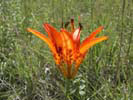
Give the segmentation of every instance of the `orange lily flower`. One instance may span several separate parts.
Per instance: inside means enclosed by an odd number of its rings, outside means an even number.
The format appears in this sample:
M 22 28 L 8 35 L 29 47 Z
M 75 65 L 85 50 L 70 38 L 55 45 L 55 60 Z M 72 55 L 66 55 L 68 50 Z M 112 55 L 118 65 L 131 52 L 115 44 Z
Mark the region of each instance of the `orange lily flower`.
M 59 31 L 58 31 L 53 27 L 50 25 L 46 23 L 43 26 L 45 30 L 48 34 L 48 37 L 47 37 L 43 34 L 37 31 L 30 28 L 28 28 L 28 31 L 32 33 L 43 40 L 43 41 L 47 43 L 49 47 L 52 52 L 54 59 L 57 65 L 57 66 L 64 76 L 69 79 L 74 78 L 78 71 L 79 67 L 79 66 L 82 62 L 85 56 L 87 51 L 94 45 L 98 43 L 108 39 L 108 37 L 106 36 L 98 37 L 97 39 L 96 34 L 98 34 L 103 28 L 103 26 L 102 26 L 98 28 L 93 32 L 81 43 L 80 44 L 80 39 L 81 27 L 82 29 L 80 22 L 79 24 L 79 28 L 74 29 L 74 21 L 72 18 L 71 23 L 71 31 L 68 31 L 64 28 L 63 28 Z

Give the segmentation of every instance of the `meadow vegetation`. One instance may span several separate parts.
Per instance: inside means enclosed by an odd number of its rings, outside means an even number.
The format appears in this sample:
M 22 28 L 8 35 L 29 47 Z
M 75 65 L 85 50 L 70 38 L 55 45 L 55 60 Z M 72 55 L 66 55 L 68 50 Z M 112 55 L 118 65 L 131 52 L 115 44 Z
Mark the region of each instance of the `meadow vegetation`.
M 132 100 L 133 98 L 133 0 L 0 0 L 0 100 Z M 92 31 L 100 26 L 104 26 L 104 29 L 99 36 L 107 35 L 110 38 L 108 40 L 98 44 L 89 50 L 85 59 L 81 65 L 78 74 L 74 79 L 69 81 L 62 76 L 56 66 L 51 53 L 46 43 L 27 31 L 29 27 L 37 30 L 47 35 L 42 26 L 44 22 L 46 22 L 57 28 L 59 30 L 61 27 L 61 23 L 70 21 L 70 19 L 74 17 L 76 26 L 78 26 L 78 17 L 80 16 L 83 27 L 81 34 L 81 41 L 91 33 Z

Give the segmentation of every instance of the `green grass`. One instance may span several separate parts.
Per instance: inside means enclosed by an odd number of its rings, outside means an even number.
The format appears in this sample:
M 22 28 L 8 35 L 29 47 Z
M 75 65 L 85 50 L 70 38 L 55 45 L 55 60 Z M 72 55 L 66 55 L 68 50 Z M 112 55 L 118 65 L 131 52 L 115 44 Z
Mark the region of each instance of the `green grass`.
M 0 0 L 0 100 L 132 100 L 133 96 L 133 40 L 133 0 Z M 46 33 L 43 29 L 42 24 L 45 22 L 47 22 L 58 29 L 60 29 L 62 21 L 66 22 L 70 20 L 73 16 L 77 27 L 78 25 L 78 16 L 81 16 L 81 21 L 83 28 L 81 35 L 81 41 L 87 36 L 95 29 L 100 26 L 104 26 L 104 30 L 100 33 L 101 36 L 105 35 L 109 36 L 109 40 L 98 44 L 90 49 L 84 61 L 81 65 L 77 76 L 73 80 L 69 81 L 65 80 L 57 69 L 51 54 L 49 50 L 47 45 L 41 40 L 25 30 L 29 27 L 36 29 L 41 32 Z M 46 68 L 50 69 L 46 72 Z

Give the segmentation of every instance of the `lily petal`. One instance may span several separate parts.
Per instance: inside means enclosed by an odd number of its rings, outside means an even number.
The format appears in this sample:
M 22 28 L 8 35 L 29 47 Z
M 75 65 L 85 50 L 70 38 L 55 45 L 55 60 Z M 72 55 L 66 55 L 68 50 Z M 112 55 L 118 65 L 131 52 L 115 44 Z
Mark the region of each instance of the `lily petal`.
M 62 29 L 61 32 L 63 33 L 61 33 L 63 41 L 63 51 L 64 59 L 67 65 L 67 76 L 70 77 L 71 77 L 71 71 L 73 60 L 72 60 L 74 56 L 73 57 L 74 49 L 74 42 L 72 38 L 71 34 L 68 34 L 70 33 Z
M 47 43 L 49 47 L 52 51 L 54 53 L 56 53 L 55 48 L 50 40 L 44 35 L 37 31 L 30 28 L 27 29 L 27 30 L 35 35 Z
M 57 48 L 60 47 L 62 47 L 62 39 L 60 33 L 61 32 L 58 32 L 55 28 L 50 25 L 45 23 L 44 26 L 44 28 L 48 34 L 49 38 L 51 39 L 55 46 L 56 44 Z
M 104 27 L 102 26 L 98 28 L 87 37 L 82 43 L 85 44 L 83 43 L 87 43 L 91 40 L 94 39 L 96 35 L 102 31 Z
M 107 40 L 109 38 L 106 36 L 101 36 L 103 37 L 96 38 L 90 41 L 88 37 L 88 40 L 86 40 L 86 42 L 89 41 L 87 42 L 89 43 L 83 43 L 80 47 L 80 53 L 84 54 L 89 48 L 98 43 L 104 41 L 102 40 Z
M 78 41 L 80 40 L 80 28 L 79 28 L 75 30 L 73 34 L 73 40 Z
M 68 49 L 74 48 L 74 42 L 72 37 L 70 33 L 67 31 L 63 29 L 61 31 L 61 35 L 64 37 L 65 41 L 64 41 L 66 44 Z

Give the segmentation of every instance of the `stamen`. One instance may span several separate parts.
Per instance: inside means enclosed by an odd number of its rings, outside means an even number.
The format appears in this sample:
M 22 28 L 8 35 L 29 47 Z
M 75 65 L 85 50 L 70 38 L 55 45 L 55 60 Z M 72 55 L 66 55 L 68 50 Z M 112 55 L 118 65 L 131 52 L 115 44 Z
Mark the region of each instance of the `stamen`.
M 71 26 L 73 32 L 74 29 L 74 19 L 72 17 L 71 22 Z
M 80 24 L 81 20 L 80 15 L 78 18 L 80 30 L 84 28 L 83 27 L 81 23 Z
M 66 22 L 65 24 L 65 28 L 67 28 L 70 23 L 71 22 Z
M 79 22 L 80 31 L 82 28 L 83 30 L 83 27 L 81 23 Z

